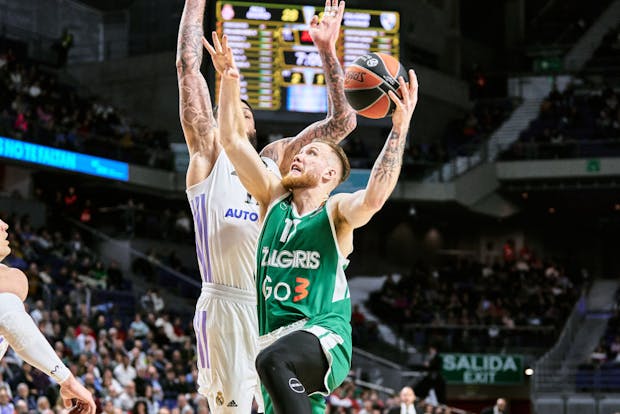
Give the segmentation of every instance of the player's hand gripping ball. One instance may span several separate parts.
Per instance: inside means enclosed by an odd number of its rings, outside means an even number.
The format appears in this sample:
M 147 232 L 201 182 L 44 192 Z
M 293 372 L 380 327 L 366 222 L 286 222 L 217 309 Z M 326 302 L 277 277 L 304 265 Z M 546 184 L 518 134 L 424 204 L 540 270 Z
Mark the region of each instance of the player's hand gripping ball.
M 383 118 L 392 114 L 395 109 L 395 105 L 388 95 L 388 91 L 393 91 L 398 97 L 402 97 L 399 88 L 398 76 L 402 76 L 408 83 L 408 74 L 400 62 L 392 56 L 382 53 L 370 53 L 359 57 L 346 69 L 344 89 L 346 97 L 350 105 L 356 112 L 365 117 L 375 119 Z

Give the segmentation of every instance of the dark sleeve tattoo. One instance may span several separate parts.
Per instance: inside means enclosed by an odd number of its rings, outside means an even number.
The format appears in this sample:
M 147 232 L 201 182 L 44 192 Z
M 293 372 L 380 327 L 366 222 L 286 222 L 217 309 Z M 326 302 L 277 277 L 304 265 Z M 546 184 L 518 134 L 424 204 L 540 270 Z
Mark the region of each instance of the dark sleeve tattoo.
M 314 123 L 303 130 L 294 138 L 288 141 L 284 150 L 282 164 L 279 168 L 289 170 L 285 164 L 290 164 L 293 156 L 304 146 L 316 139 L 326 140 L 334 143 L 338 143 L 346 137 L 356 126 L 356 114 L 346 100 L 344 92 L 344 72 L 333 51 L 320 51 L 320 55 L 322 60 L 324 73 L 328 89 L 328 112 L 325 119 Z
M 277 147 L 273 145 L 268 145 L 261 151 L 260 156 L 265 157 L 270 159 L 275 162 L 274 163 L 278 164 L 279 158 L 279 153 Z
M 202 42 L 203 30 L 203 18 L 205 6 L 205 0 L 187 0 L 183 12 L 179 29 L 177 48 L 177 65 L 180 72 L 184 74 L 192 70 L 199 71 L 202 62 L 203 50 Z
M 345 96 L 344 89 L 344 73 L 340 64 L 335 55 L 330 52 L 320 51 L 326 82 L 328 89 L 328 111 L 326 119 L 310 126 L 307 130 L 309 137 L 309 141 L 316 139 L 322 139 L 337 143 L 346 137 L 356 127 L 356 117 L 355 113 L 348 103 Z
M 180 106 L 180 118 L 189 145 L 200 144 L 200 139 L 210 135 L 215 125 L 215 120 L 212 113 L 211 100 L 207 84 L 200 71 L 203 55 L 203 46 L 201 41 L 203 34 L 203 17 L 205 5 L 205 0 L 187 0 L 180 24 L 177 48 L 177 71 L 179 84 Z
M 402 164 L 405 142 L 405 137 L 401 135 L 399 131 L 392 130 L 389 137 L 379 158 L 373 168 L 373 174 L 379 182 L 388 182 L 398 178 Z

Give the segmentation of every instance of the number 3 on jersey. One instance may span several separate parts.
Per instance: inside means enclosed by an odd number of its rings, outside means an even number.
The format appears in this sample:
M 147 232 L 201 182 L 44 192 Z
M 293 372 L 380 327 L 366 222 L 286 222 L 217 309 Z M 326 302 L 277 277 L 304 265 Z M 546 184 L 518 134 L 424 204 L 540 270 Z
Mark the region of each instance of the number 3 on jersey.
M 292 290 L 290 285 L 285 282 L 279 282 L 273 286 L 271 285 L 272 279 L 268 276 L 265 277 L 262 288 L 264 298 L 269 299 L 272 295 L 275 300 L 282 302 L 288 300 L 291 296 Z M 294 288 L 295 295 L 293 297 L 293 302 L 299 302 L 308 296 L 309 292 L 307 289 L 311 282 L 306 278 L 300 277 L 295 278 L 296 285 Z

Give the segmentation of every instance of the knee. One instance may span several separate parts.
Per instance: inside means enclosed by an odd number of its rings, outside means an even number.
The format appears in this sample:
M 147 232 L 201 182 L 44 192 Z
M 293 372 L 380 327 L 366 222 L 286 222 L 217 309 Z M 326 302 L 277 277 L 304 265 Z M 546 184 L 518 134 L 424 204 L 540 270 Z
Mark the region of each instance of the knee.
M 255 361 L 256 369 L 262 381 L 265 381 L 265 379 L 270 377 L 276 371 L 278 366 L 282 363 L 283 359 L 283 355 L 281 353 L 278 357 L 279 352 L 272 348 L 268 347 L 260 352 L 257 356 Z

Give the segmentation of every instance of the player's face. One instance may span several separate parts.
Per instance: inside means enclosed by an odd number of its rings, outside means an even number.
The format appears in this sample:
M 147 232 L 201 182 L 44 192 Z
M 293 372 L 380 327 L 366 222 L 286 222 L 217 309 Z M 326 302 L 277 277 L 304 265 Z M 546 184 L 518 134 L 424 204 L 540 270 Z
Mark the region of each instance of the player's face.
M 257 144 L 257 137 L 254 118 L 252 111 L 245 103 L 242 103 L 242 107 L 245 120 L 246 124 L 246 133 L 250 141 L 255 148 Z
M 332 160 L 331 148 L 327 145 L 319 142 L 309 144 L 302 148 L 294 158 L 288 173 L 282 180 L 283 186 L 290 190 L 300 188 L 308 188 L 317 186 L 321 180 L 329 180 L 332 175 L 336 172 L 331 164 Z
M 7 229 L 8 231 L 8 224 L 1 220 L 0 221 L 0 261 L 7 257 L 10 254 L 11 250 L 9 246 L 9 241 L 7 240 L 8 236 Z

